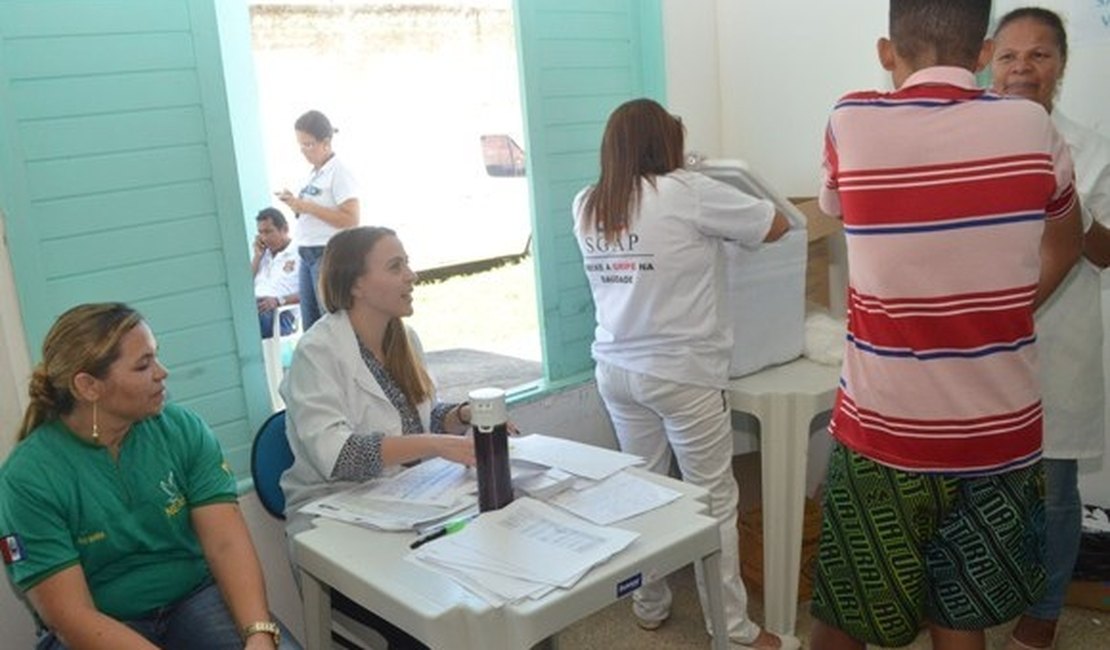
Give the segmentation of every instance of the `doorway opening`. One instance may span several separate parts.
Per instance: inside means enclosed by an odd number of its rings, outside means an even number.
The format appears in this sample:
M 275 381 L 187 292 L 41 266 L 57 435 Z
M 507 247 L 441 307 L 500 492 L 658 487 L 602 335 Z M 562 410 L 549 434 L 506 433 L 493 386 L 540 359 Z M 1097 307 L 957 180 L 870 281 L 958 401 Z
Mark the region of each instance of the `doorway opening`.
M 529 250 L 531 227 L 523 152 L 523 131 L 512 0 L 444 0 L 424 2 L 251 2 L 252 44 L 270 189 L 300 188 L 311 171 L 297 146 L 292 123 L 310 108 L 324 112 L 337 129 L 332 148 L 358 180 L 362 224 L 387 226 L 397 231 L 415 269 L 422 277 L 410 323 L 420 336 L 432 370 L 443 390 L 447 374 L 471 387 L 480 382 L 507 388 L 541 378 L 542 371 L 534 270 Z M 485 374 L 466 371 L 490 365 Z

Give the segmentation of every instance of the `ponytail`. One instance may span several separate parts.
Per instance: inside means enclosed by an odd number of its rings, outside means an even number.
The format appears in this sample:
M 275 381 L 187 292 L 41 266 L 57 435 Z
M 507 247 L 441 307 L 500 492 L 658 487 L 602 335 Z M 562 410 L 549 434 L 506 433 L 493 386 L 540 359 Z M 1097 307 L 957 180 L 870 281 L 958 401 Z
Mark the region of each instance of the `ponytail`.
M 120 342 L 123 336 L 141 322 L 143 317 L 123 303 L 81 304 L 65 312 L 56 320 L 44 340 L 42 360 L 33 371 L 28 390 L 30 402 L 18 432 L 18 441 L 24 440 L 43 423 L 69 414 L 76 405 L 76 398 L 72 390 L 74 377 L 83 372 L 102 379 L 120 354 Z
M 33 372 L 28 389 L 30 399 L 30 403 L 25 411 L 17 439 L 21 441 L 28 437 L 33 430 L 47 420 L 57 416 L 58 410 L 57 402 L 59 397 L 50 382 L 47 373 L 43 364 L 39 364 Z M 72 402 L 72 396 L 67 394 L 63 401 Z

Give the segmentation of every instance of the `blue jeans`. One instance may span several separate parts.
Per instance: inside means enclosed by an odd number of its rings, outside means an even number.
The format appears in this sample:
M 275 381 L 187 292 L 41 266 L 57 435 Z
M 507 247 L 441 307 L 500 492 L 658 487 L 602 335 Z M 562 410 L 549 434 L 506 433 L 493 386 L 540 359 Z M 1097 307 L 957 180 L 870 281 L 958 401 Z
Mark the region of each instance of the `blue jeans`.
M 299 272 L 299 290 L 302 331 L 307 332 L 314 322 L 320 319 L 323 314 L 320 298 L 317 293 L 319 278 L 320 266 L 325 248 L 324 246 L 300 246 L 298 250 L 301 261 Z
M 276 310 L 270 310 L 258 313 L 261 335 L 263 339 L 272 338 L 273 330 L 273 317 Z M 295 323 L 295 318 L 293 313 L 289 311 L 282 311 L 280 318 L 280 334 L 283 336 L 289 336 L 294 331 Z
M 242 650 L 243 643 L 236 625 L 216 585 L 208 582 L 177 602 L 166 606 L 137 619 L 122 622 L 156 645 L 167 650 L 189 650 L 200 648 L 215 650 Z M 37 641 L 36 650 L 67 650 L 52 632 L 47 632 Z
M 1079 548 L 1082 522 L 1082 509 L 1077 479 L 1078 461 L 1071 459 L 1046 459 L 1042 461 L 1045 474 L 1045 525 L 1047 530 L 1044 562 L 1046 574 L 1046 588 L 1043 598 L 1026 610 L 1025 615 L 1044 620 L 1057 620 L 1062 610 L 1065 595 L 1077 558 Z

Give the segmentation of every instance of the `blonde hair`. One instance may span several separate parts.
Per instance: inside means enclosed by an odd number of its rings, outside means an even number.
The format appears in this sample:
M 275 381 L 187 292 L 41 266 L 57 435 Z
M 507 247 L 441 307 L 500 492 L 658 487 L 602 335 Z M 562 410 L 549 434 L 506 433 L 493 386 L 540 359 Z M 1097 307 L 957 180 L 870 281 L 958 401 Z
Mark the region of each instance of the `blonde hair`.
M 344 230 L 332 236 L 326 246 L 320 273 L 320 291 L 326 310 L 330 313 L 350 309 L 354 301 L 352 291 L 358 279 L 365 271 L 366 256 L 383 237 L 396 236 L 395 231 L 384 227 L 361 226 Z M 394 317 L 389 320 L 383 337 L 383 365 L 413 406 L 420 404 L 431 397 L 433 389 L 430 377 L 416 354 L 405 327 L 400 318 Z
M 143 320 L 139 313 L 123 303 L 98 303 L 75 306 L 64 313 L 54 323 L 43 342 L 42 360 L 34 369 L 29 385 L 30 404 L 25 412 L 18 436 L 19 441 L 25 439 L 42 423 L 69 414 L 76 405 L 73 383 L 77 374 L 86 373 L 102 379 L 121 354 L 121 339 Z

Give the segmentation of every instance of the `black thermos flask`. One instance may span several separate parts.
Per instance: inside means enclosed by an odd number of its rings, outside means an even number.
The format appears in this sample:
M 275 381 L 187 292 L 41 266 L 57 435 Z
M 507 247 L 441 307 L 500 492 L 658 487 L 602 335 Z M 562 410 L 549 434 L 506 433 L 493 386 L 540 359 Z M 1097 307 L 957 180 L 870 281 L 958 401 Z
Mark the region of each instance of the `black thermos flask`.
M 497 388 L 481 388 L 470 391 L 468 395 L 475 448 L 479 498 L 479 508 L 481 512 L 500 509 L 513 500 L 508 448 L 507 411 L 504 391 Z

